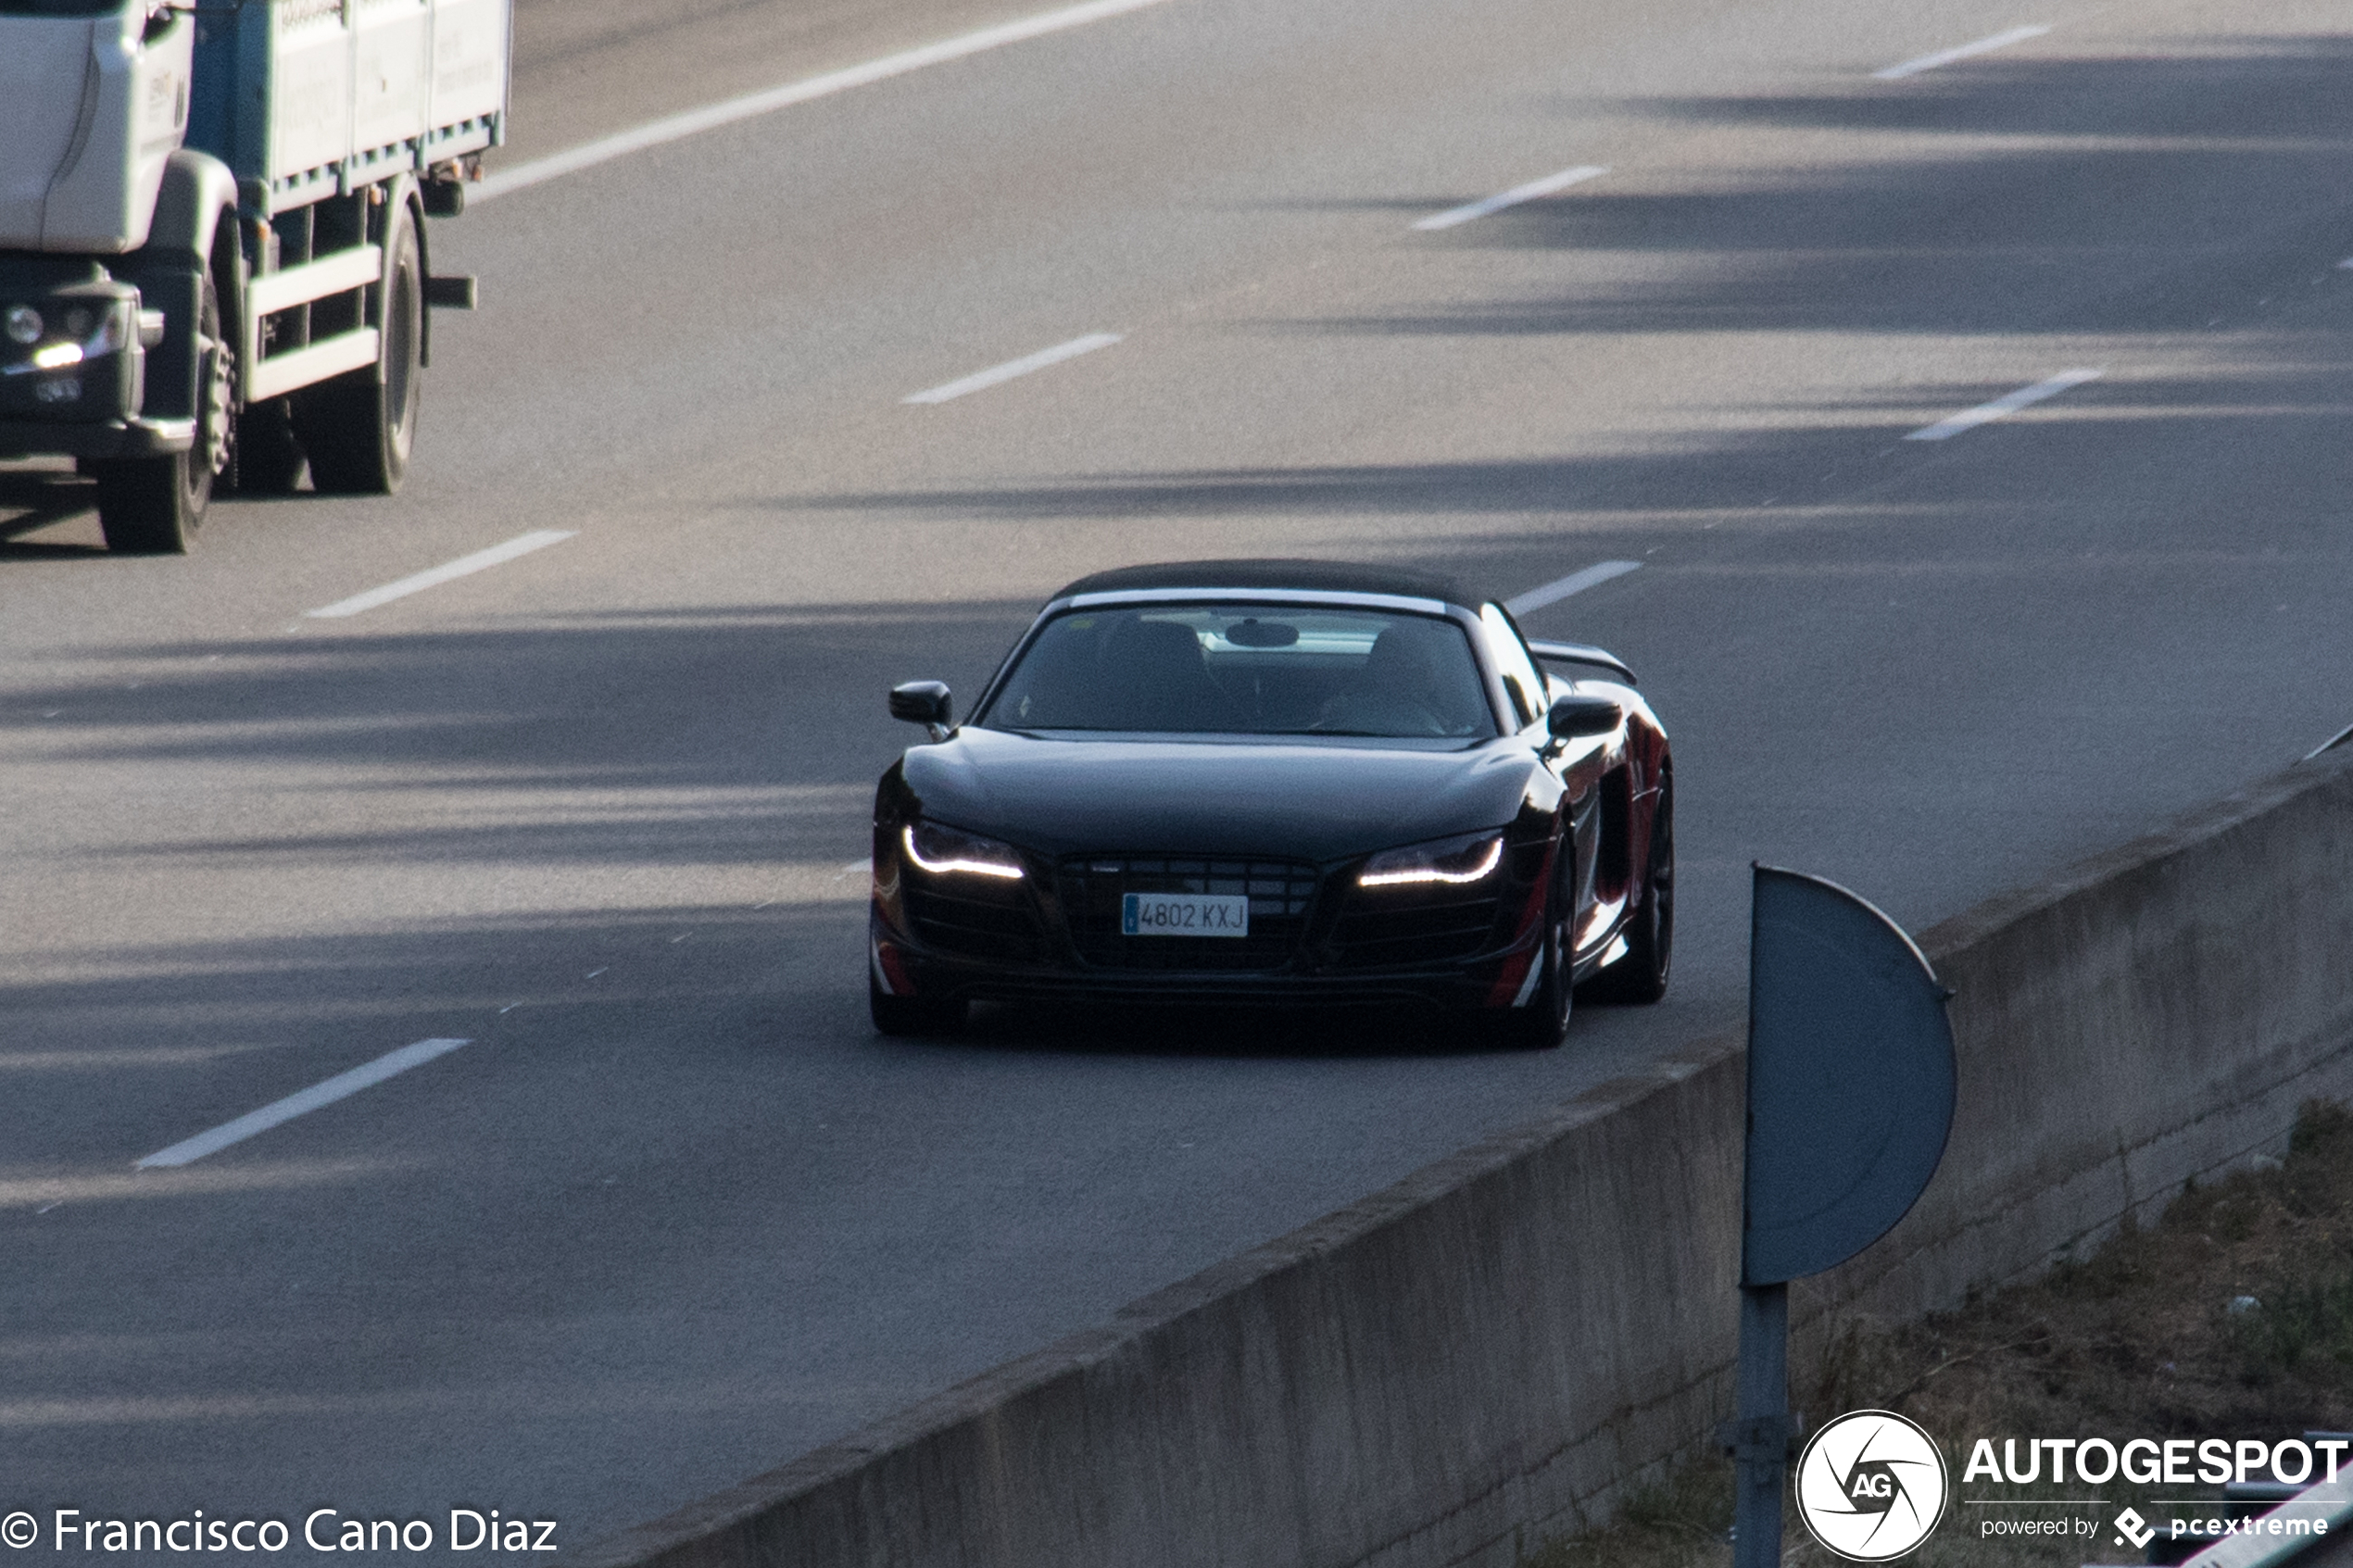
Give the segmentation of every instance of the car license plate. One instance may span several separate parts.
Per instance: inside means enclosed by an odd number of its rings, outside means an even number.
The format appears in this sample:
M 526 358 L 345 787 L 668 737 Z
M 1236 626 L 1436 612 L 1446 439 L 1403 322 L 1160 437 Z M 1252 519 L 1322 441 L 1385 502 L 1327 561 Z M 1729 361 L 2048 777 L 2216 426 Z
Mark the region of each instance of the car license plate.
M 1131 936 L 1244 937 L 1248 935 L 1249 899 L 1243 896 L 1220 896 L 1126 893 L 1123 899 L 1122 933 Z

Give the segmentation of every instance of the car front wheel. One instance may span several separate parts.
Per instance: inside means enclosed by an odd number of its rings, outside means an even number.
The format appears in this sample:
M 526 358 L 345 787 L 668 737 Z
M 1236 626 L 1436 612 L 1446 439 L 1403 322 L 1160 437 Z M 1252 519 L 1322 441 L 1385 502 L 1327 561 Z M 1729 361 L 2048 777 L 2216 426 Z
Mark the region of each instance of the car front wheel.
M 1563 1043 L 1574 1004 L 1571 980 L 1575 881 L 1573 857 L 1565 833 L 1546 897 L 1541 944 L 1534 961 L 1538 968 L 1535 987 L 1523 1006 L 1481 1015 L 1482 1022 L 1500 1044 L 1522 1049 L 1551 1049 Z

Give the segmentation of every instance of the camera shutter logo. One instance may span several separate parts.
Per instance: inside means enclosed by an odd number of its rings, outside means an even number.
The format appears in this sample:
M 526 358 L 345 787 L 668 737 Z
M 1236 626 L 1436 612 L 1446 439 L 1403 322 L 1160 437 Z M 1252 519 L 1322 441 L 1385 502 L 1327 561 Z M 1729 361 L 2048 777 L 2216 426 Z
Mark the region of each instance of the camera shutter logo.
M 1808 1441 L 1799 1461 L 1795 1489 L 1799 1514 L 1818 1543 L 1833 1553 L 1855 1562 L 1881 1562 L 1905 1555 L 1928 1537 L 1943 1515 L 1949 1494 L 1949 1477 L 1942 1453 L 1927 1433 L 1911 1421 L 1889 1411 L 1867 1411 L 1848 1413 L 1826 1424 Z

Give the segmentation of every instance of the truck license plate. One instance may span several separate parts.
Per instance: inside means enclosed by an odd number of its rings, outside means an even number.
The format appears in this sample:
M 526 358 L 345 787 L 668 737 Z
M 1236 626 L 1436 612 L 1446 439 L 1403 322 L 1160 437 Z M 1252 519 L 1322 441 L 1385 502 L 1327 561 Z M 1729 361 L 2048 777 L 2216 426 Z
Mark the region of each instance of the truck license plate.
M 1122 933 L 1131 936 L 1244 937 L 1248 935 L 1249 903 L 1248 897 L 1126 893 L 1123 899 Z

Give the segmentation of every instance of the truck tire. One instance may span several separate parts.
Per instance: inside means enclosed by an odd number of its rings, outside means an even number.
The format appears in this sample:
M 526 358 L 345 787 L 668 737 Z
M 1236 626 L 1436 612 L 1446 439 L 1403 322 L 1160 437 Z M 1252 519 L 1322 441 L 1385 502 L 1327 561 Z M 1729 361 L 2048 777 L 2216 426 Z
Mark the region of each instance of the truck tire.
M 124 554 L 184 554 L 190 549 L 209 505 L 217 478 L 232 458 L 234 439 L 233 402 L 237 382 L 233 345 L 222 332 L 218 292 L 209 268 L 201 283 L 198 328 L 199 383 L 194 443 L 187 451 L 165 457 L 105 461 L 88 465 L 96 483 L 101 530 L 109 550 Z
M 322 494 L 392 495 L 401 486 L 412 448 L 420 398 L 424 300 L 421 250 L 411 208 L 405 198 L 388 205 L 384 240 L 386 269 L 375 316 L 381 340 L 377 366 L 348 373 L 294 395 L 294 431 L 308 458 L 313 483 Z

